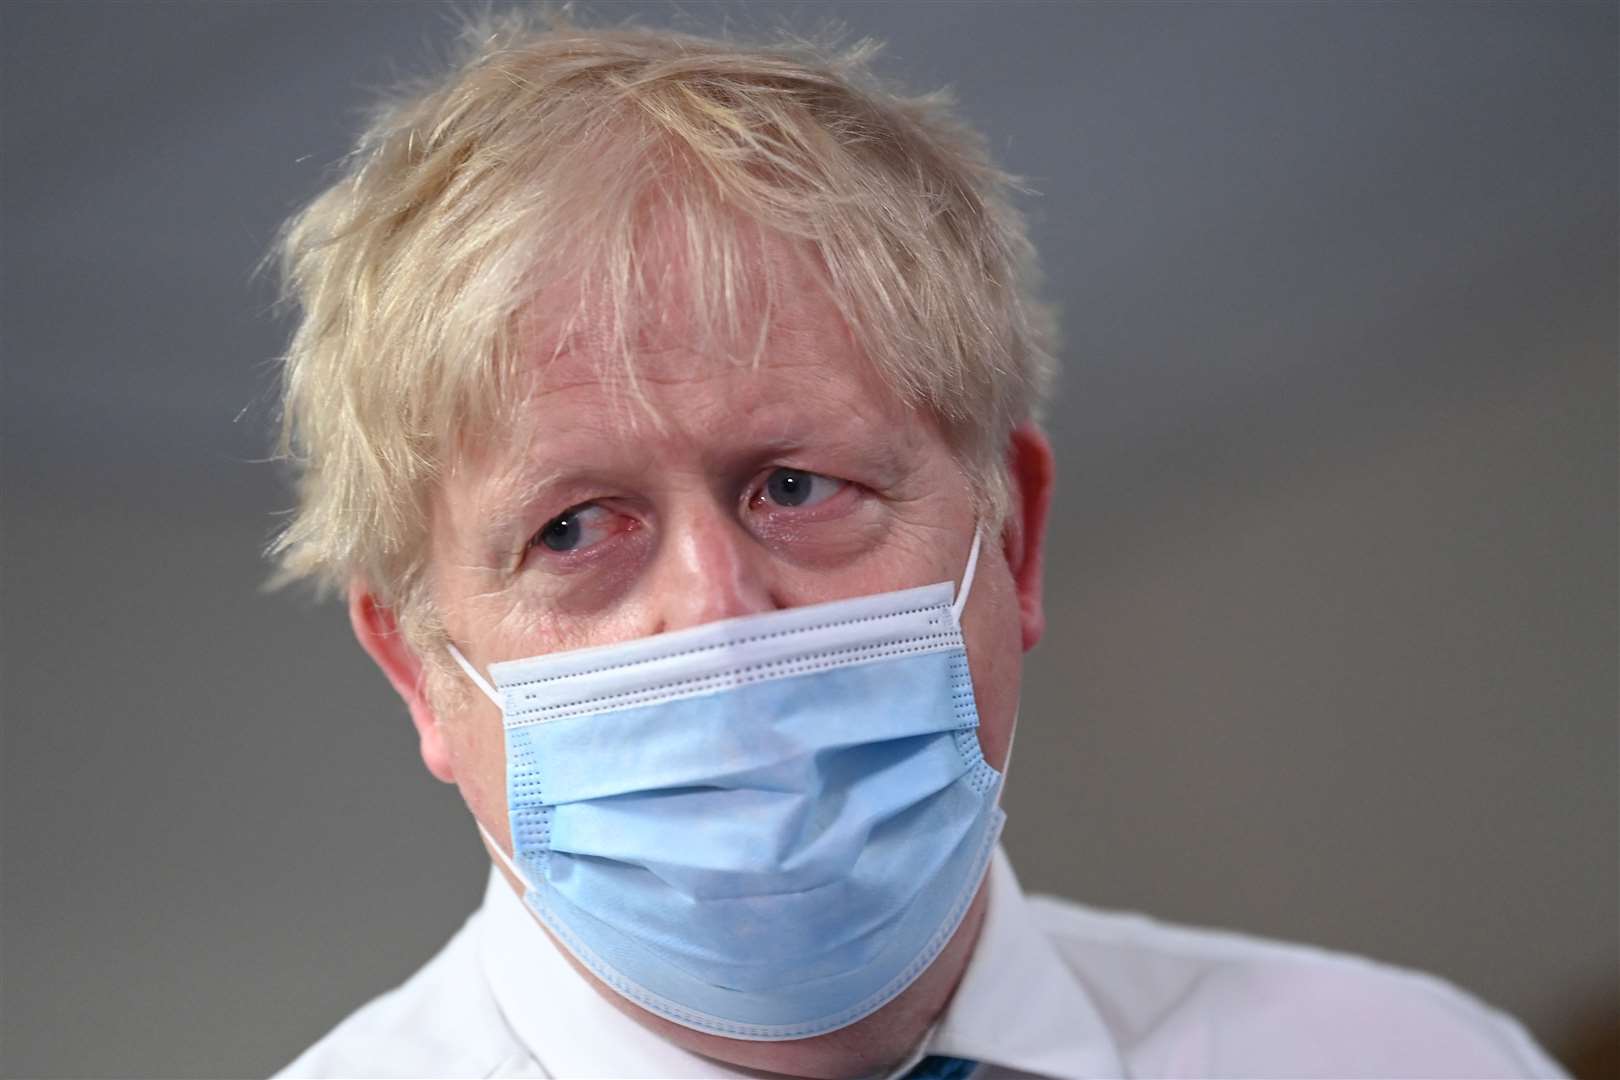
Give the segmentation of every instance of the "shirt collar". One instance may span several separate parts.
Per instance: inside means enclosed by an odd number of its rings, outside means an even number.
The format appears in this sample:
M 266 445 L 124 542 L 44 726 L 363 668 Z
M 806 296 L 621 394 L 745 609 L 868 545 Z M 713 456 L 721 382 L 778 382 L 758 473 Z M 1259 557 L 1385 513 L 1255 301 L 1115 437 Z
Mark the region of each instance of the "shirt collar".
M 1066 1080 L 1123 1075 L 1117 1051 L 1090 996 L 1040 932 L 1004 852 L 998 847 L 992 864 L 986 915 L 974 953 L 948 1008 L 920 1048 L 894 1075 L 901 1075 L 923 1056 L 934 1054 L 965 1058 L 1037 1076 Z M 764 1076 L 697 1055 L 668 1043 L 608 1003 L 568 961 L 502 877 L 492 868 L 484 900 L 479 950 L 486 975 L 509 1025 L 547 1072 L 554 1076 L 706 1078 L 749 1080 Z
M 1110 1033 L 1085 987 L 1064 963 L 1041 930 L 1003 849 L 998 846 L 992 863 L 987 908 L 979 939 L 960 985 L 927 1044 L 926 1053 L 963 1058 L 1056 1080 L 1083 1080 L 1124 1075 L 1124 1068 Z

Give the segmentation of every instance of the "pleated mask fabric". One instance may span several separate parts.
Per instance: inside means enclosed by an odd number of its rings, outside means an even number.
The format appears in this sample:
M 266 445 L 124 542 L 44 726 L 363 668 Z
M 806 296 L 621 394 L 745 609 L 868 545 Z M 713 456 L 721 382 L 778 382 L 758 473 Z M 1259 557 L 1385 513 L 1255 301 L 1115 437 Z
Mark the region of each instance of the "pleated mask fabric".
M 998 802 L 1002 777 L 981 757 L 978 719 L 960 622 L 979 551 L 977 534 L 959 592 L 950 582 L 721 621 L 629 642 L 493 664 L 488 682 L 452 647 L 454 657 L 502 710 L 506 741 L 508 810 L 515 858 L 490 845 L 527 888 L 526 903 L 587 970 L 630 1001 L 688 1028 L 752 1041 L 805 1038 L 847 1026 L 893 999 L 939 955 L 975 896 L 1005 819 Z

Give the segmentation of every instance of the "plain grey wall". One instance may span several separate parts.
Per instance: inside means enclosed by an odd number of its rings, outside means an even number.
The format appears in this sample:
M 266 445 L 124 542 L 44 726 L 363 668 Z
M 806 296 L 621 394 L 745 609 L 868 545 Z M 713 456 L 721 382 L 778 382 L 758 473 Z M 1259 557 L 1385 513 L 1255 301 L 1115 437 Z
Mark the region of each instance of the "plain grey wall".
M 1063 471 L 1050 541 L 1050 633 L 1032 660 L 1010 792 L 1007 843 L 1028 886 L 1096 904 L 1314 942 L 1436 971 L 1524 1018 L 1554 1051 L 1571 1056 L 1617 1021 L 1616 456 L 1616 6 L 1609 4 L 686 5 L 685 27 L 814 25 L 830 13 L 891 43 L 884 70 L 917 88 L 950 83 L 1005 162 L 1042 193 L 1028 204 L 1067 331 L 1065 382 L 1050 423 Z M 476 902 L 486 864 L 456 796 L 421 770 L 405 714 L 351 640 L 340 608 L 261 592 L 260 551 L 290 499 L 265 454 L 275 356 L 289 328 L 250 273 L 280 219 L 315 192 L 356 125 L 367 89 L 425 69 L 450 31 L 445 8 L 420 4 L 24 4 L 0 5 L 3 58 L 3 784 L 0 904 L 0 1066 L 8 1075 L 253 1076 L 278 1067 L 352 1008 L 415 970 Z M 669 6 L 605 7 L 667 23 Z

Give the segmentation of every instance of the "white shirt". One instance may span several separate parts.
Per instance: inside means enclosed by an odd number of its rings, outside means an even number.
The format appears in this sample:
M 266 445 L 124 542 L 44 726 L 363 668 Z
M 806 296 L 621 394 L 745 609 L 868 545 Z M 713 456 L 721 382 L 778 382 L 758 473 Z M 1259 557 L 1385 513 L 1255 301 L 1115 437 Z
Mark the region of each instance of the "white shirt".
M 1025 897 L 1003 852 L 997 849 L 981 938 L 946 1012 L 898 1075 L 927 1053 L 981 1061 L 973 1080 L 1126 1077 L 1552 1077 L 1565 1075 L 1518 1024 L 1437 978 L 1326 951 L 1162 924 L 1139 915 L 1102 912 L 1052 898 Z M 499 874 L 492 870 L 483 905 L 436 956 L 407 982 L 363 1007 L 285 1069 L 286 1077 L 586 1077 L 751 1078 L 756 1076 L 670 1045 L 613 1007 L 571 966 Z

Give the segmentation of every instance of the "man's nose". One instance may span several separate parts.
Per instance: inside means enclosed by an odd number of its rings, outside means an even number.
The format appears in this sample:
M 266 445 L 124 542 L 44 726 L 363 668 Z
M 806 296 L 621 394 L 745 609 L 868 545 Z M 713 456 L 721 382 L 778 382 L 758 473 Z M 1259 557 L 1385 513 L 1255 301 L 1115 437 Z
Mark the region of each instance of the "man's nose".
M 769 555 L 741 524 L 717 512 L 678 524 L 669 538 L 656 585 L 660 617 L 658 632 L 673 631 L 736 616 L 759 613 L 780 608 L 771 585 Z

